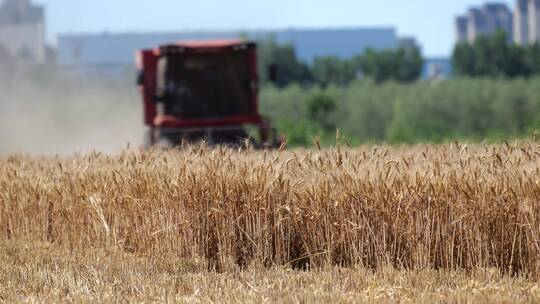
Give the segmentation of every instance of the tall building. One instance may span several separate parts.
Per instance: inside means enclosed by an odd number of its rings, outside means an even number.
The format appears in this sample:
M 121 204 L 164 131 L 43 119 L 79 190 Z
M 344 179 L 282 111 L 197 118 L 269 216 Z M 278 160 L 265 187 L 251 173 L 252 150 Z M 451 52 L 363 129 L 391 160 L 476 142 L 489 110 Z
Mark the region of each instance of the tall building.
M 513 42 L 513 16 L 512 12 L 506 4 L 498 3 L 489 3 L 484 6 L 483 10 L 485 17 L 487 32 L 490 33 L 501 30 L 507 33 L 508 38 L 509 42 Z
M 466 16 L 459 16 L 456 18 L 455 25 L 455 33 L 457 42 L 460 43 L 466 42 L 468 39 L 468 23 L 467 25 L 468 20 Z
M 500 3 L 488 3 L 481 7 L 473 7 L 469 9 L 466 17 L 461 16 L 456 19 L 456 29 L 458 42 L 464 42 L 462 41 L 474 42 L 480 35 L 488 35 L 496 31 L 501 30 L 507 33 L 509 41 L 513 41 L 514 30 L 512 13 L 506 4 Z
M 44 11 L 43 7 L 32 5 L 29 0 L 5 0 L 2 5 L 0 11 L 0 25 L 15 24 L 43 23 L 44 17 Z
M 514 12 L 514 42 L 519 45 L 526 45 L 529 40 L 529 12 L 528 8 L 529 4 L 529 0 L 516 0 L 516 6 Z
M 467 19 L 467 34 L 468 34 L 467 38 L 468 42 L 474 42 L 478 36 L 487 34 L 489 33 L 486 26 L 485 16 L 482 10 L 478 8 L 472 8 L 468 10 Z
M 43 63 L 46 59 L 45 27 L 44 8 L 40 6 L 34 5 L 28 0 L 4 0 L 0 6 L 0 46 L 10 54 L 11 58 L 21 62 L 30 63 Z
M 540 0 L 528 0 L 528 25 L 529 39 L 529 43 L 535 43 L 540 41 Z

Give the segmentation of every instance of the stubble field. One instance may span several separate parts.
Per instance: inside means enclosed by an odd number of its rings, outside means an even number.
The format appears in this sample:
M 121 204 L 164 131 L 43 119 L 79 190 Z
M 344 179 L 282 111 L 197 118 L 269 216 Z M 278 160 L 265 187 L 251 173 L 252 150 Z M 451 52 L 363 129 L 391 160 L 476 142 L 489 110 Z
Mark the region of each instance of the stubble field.
M 540 146 L 533 142 L 504 143 L 495 145 L 421 145 L 413 147 L 366 147 L 279 151 L 270 152 L 194 146 L 178 151 L 126 151 L 114 156 L 92 153 L 60 157 L 35 157 L 16 155 L 0 157 L 0 301 L 67 302 L 71 301 L 292 302 L 394 302 L 539 302 L 540 296 Z

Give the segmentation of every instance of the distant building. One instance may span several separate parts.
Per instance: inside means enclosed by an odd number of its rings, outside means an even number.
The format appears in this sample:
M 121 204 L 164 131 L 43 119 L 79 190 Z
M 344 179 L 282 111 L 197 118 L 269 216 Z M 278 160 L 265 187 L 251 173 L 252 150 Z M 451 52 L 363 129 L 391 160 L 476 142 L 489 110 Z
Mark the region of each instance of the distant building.
M 516 0 L 516 6 L 514 12 L 514 42 L 519 45 L 525 45 L 540 42 L 540 0 Z
M 509 42 L 513 42 L 513 16 L 512 12 L 506 4 L 501 4 L 494 3 L 490 4 L 486 4 L 484 8 L 486 16 L 488 31 L 491 33 L 496 31 L 501 30 L 507 33 L 508 38 Z
M 455 23 L 455 34 L 457 42 L 460 43 L 467 42 L 468 40 L 468 20 L 466 16 L 460 16 L 456 18 Z
M 513 15 L 512 13 L 506 4 L 498 3 L 488 3 L 481 7 L 474 7 L 470 8 L 466 16 L 458 16 L 455 22 L 457 41 L 462 42 L 466 41 L 473 42 L 481 35 L 488 35 L 500 30 L 501 30 L 507 33 L 509 41 L 513 41 L 514 29 Z
M 44 19 L 44 11 L 43 7 L 39 6 L 32 5 L 29 0 L 5 0 L 2 5 L 0 9 L 0 25 L 25 24 L 43 23 Z
M 528 8 L 529 4 L 529 0 L 516 0 L 516 6 L 514 12 L 514 42 L 519 45 L 524 45 L 528 44 L 529 38 L 529 12 Z
M 59 65 L 74 68 L 92 68 L 101 67 L 105 69 L 123 68 L 133 66 L 135 53 L 138 49 L 155 47 L 161 44 L 184 40 L 234 39 L 241 37 L 246 37 L 250 39 L 266 39 L 271 37 L 279 43 L 289 43 L 293 45 L 299 58 L 307 62 L 312 62 L 316 57 L 327 56 L 334 56 L 342 58 L 349 58 L 362 53 L 369 48 L 377 50 L 397 48 L 399 42 L 395 29 L 390 27 L 382 27 L 380 28 L 349 28 L 327 29 L 296 29 L 275 31 L 229 32 L 189 32 L 167 33 L 144 33 L 96 34 L 63 34 L 58 37 L 57 58 Z
M 453 71 L 451 61 L 451 59 L 443 57 L 429 57 L 425 58 L 422 73 L 422 79 L 429 80 L 443 80 L 452 77 Z
M 529 43 L 533 43 L 540 42 L 540 0 L 529 0 L 528 5 L 528 23 L 529 39 Z
M 47 57 L 47 51 L 45 39 L 45 28 L 44 8 L 31 4 L 29 0 L 5 0 L 0 6 L 0 46 L 7 51 L 12 58 L 20 62 L 36 64 L 44 63 Z
M 509 41 L 513 41 L 513 15 L 510 9 L 506 4 L 493 3 L 489 3 L 484 6 L 483 10 L 485 15 L 486 24 L 488 34 L 496 31 L 501 30 L 507 33 Z
M 414 49 L 421 50 L 421 46 L 418 44 L 417 40 L 413 37 L 400 37 L 399 39 L 398 37 L 397 43 L 399 48 L 408 49 Z
M 467 20 L 467 35 L 468 33 L 467 42 L 474 42 L 478 36 L 488 34 L 486 24 L 485 17 L 481 9 L 476 8 L 472 8 L 468 10 Z

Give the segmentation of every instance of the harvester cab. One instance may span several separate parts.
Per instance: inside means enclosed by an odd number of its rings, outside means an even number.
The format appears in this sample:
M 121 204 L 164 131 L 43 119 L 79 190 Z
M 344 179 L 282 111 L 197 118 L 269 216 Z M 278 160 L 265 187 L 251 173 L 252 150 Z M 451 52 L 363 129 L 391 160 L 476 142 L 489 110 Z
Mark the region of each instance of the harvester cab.
M 184 141 L 193 142 L 204 140 L 211 144 L 237 145 L 249 138 L 256 139 L 256 146 L 273 146 L 277 143 L 275 131 L 267 120 L 260 116 L 258 109 L 258 93 L 259 87 L 257 67 L 257 47 L 255 43 L 236 40 L 225 41 L 184 42 L 162 46 L 158 48 L 138 51 L 137 62 L 139 70 L 138 85 L 143 98 L 144 110 L 144 121 L 147 128 L 144 145 L 149 146 L 159 144 L 176 145 Z M 257 134 L 249 133 L 249 127 Z

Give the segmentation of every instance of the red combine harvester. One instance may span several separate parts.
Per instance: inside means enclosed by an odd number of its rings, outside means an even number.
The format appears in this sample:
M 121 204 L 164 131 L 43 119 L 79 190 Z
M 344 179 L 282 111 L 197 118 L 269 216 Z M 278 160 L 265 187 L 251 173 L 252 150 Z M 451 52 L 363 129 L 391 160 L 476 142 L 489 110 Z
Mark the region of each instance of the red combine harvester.
M 148 128 L 145 140 L 145 146 L 160 144 L 173 146 L 185 141 L 189 142 L 206 141 L 210 144 L 238 145 L 253 134 L 249 134 L 247 128 L 251 127 L 257 134 L 257 146 L 276 146 L 276 134 L 269 122 L 258 114 L 258 93 L 259 87 L 257 67 L 257 47 L 255 43 L 236 40 L 225 40 L 223 41 L 187 42 L 165 45 L 155 49 L 142 50 L 137 53 L 137 63 L 139 70 L 138 85 L 144 101 L 144 122 Z

